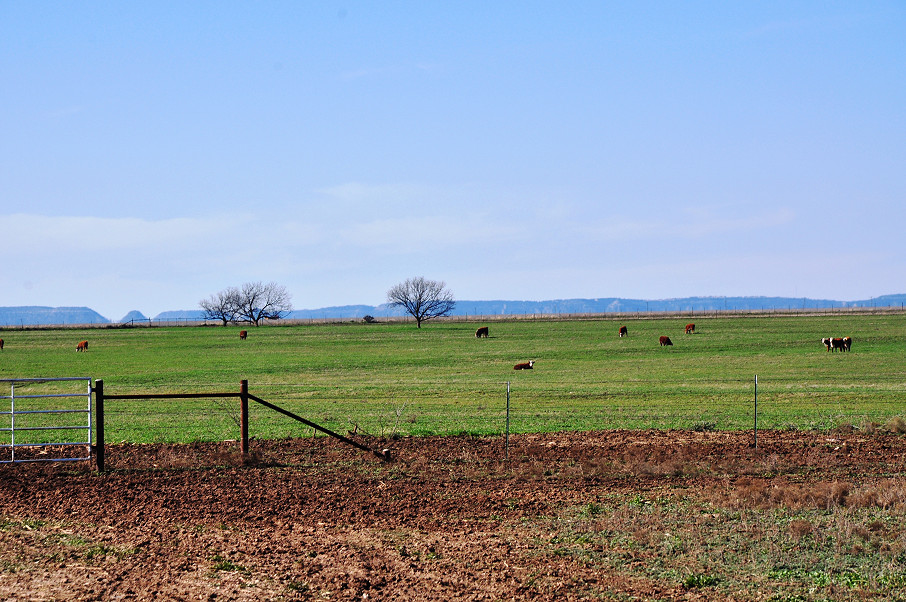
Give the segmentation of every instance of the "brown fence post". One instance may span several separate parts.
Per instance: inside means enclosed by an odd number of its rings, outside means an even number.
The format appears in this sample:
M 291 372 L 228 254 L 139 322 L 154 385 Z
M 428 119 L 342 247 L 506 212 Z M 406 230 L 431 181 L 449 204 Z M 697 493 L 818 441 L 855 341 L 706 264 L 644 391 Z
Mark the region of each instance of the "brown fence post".
M 104 403 L 103 380 L 96 380 L 94 389 L 95 395 L 95 429 L 96 433 L 95 442 L 93 449 L 95 456 L 97 470 L 102 473 L 105 469 L 104 438 Z
M 240 427 L 241 431 L 240 446 L 241 453 L 244 455 L 248 454 L 249 450 L 248 423 L 248 380 L 240 380 Z

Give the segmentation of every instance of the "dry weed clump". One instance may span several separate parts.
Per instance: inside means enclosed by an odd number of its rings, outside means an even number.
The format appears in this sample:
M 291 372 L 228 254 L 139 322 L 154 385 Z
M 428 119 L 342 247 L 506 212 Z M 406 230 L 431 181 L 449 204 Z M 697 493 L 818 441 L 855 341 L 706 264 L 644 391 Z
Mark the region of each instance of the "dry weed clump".
M 711 501 L 719 505 L 724 505 L 734 509 L 756 508 L 761 509 L 782 508 L 797 509 L 829 509 L 845 506 L 851 491 L 851 484 L 836 481 L 802 484 L 744 477 L 737 480 L 734 487 L 725 492 L 719 492 L 711 496 Z
M 709 451 L 698 448 L 684 448 L 678 449 L 659 450 L 641 449 L 634 449 L 626 452 L 614 462 L 614 466 L 635 476 L 654 476 L 658 477 L 673 476 L 728 475 L 754 475 L 775 474 L 788 469 L 790 465 L 777 454 L 755 452 L 746 457 L 717 455 L 709 455 Z
M 788 531 L 791 536 L 797 540 L 801 539 L 806 536 L 811 534 L 813 532 L 814 528 L 810 521 L 802 519 L 797 519 L 790 522 L 788 526 Z
M 892 433 L 902 434 L 906 433 L 906 421 L 901 417 L 892 417 L 888 422 L 886 426 L 886 430 Z
M 876 508 L 888 510 L 899 508 L 906 508 L 906 483 L 890 479 L 856 488 L 851 484 L 837 481 L 802 484 L 744 477 L 739 479 L 728 489 L 713 492 L 708 497 L 712 503 L 734 509 L 764 509 L 785 508 L 794 510 L 821 509 L 829 510 L 840 507 L 853 508 Z
M 679 476 L 699 473 L 698 458 L 691 457 L 687 450 L 683 449 L 678 451 L 658 449 L 654 450 L 648 449 L 634 448 L 624 453 L 617 461 L 623 470 L 637 476 Z
M 906 484 L 899 480 L 887 479 L 876 484 L 862 488 L 851 493 L 847 500 L 847 505 L 851 507 L 866 508 L 879 508 L 888 510 L 898 508 L 906 508 Z

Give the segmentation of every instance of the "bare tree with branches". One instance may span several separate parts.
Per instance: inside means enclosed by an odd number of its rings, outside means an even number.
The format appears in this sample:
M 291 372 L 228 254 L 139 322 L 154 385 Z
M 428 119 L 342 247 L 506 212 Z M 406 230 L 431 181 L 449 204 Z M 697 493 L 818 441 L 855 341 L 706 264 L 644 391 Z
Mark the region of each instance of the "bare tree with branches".
M 222 321 L 223 327 L 237 319 L 240 303 L 240 293 L 238 289 L 234 287 L 230 287 L 199 302 L 200 307 L 203 311 L 203 319 L 208 320 L 217 320 Z
M 260 282 L 244 283 L 239 292 L 239 304 L 237 315 L 239 320 L 251 323 L 258 326 L 261 319 L 278 319 L 292 310 L 291 297 L 284 287 L 273 282 L 265 284 Z
M 387 294 L 387 299 L 389 304 L 400 307 L 415 318 L 418 329 L 423 321 L 449 315 L 455 307 L 455 301 L 452 292 L 447 289 L 444 282 L 427 280 L 423 277 L 414 277 L 392 287 Z

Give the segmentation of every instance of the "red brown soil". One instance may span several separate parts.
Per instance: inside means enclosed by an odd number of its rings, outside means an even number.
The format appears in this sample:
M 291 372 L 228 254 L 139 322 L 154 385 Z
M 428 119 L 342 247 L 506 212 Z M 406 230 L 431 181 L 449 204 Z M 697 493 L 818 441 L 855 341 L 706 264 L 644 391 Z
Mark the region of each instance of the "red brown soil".
M 242 460 L 232 443 L 165 446 L 114 445 L 107 448 L 107 472 L 99 473 L 80 463 L 3 465 L 0 469 L 0 599 L 64 600 L 160 599 L 379 600 L 528 600 L 604 598 L 705 599 L 709 593 L 609 571 L 575 558 L 545 553 L 538 541 L 546 520 L 606 495 L 632 492 L 694 495 L 733 490 L 732 484 L 742 478 L 782 479 L 788 482 L 865 482 L 904 473 L 904 436 L 885 434 L 762 432 L 754 450 L 751 433 L 719 433 L 615 431 L 511 436 L 508 463 L 502 438 L 413 438 L 365 444 L 392 447 L 391 463 L 326 438 L 252 442 L 252 453 Z

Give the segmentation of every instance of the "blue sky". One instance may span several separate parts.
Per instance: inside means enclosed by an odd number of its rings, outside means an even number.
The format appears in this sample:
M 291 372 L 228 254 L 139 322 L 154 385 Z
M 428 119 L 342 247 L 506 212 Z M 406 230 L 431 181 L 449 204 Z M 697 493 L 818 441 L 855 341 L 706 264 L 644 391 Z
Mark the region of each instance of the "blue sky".
M 383 303 L 391 286 L 413 275 L 445 281 L 458 299 L 538 300 L 579 297 L 671 298 L 693 295 L 774 295 L 852 300 L 906 291 L 903 234 L 906 191 L 906 4 L 900 2 L 231 2 L 61 3 L 0 0 L 0 230 L 3 236 L 0 305 L 88 306 L 115 320 L 134 308 L 150 316 L 166 310 L 193 309 L 209 294 L 250 281 L 274 281 L 287 287 L 296 308 Z

